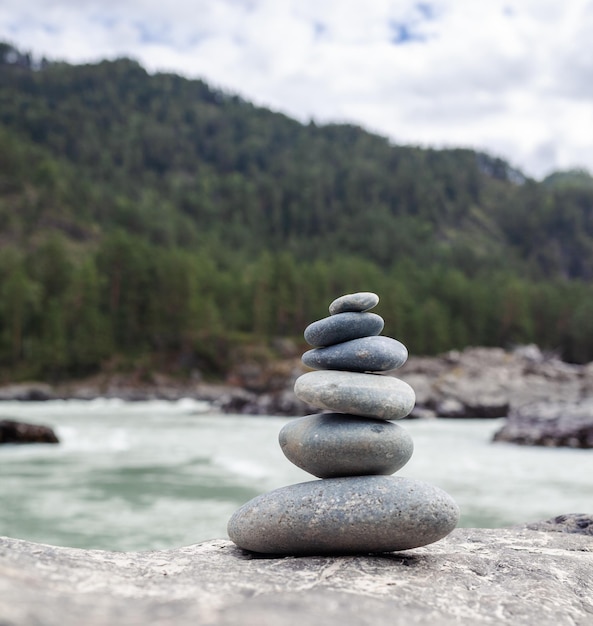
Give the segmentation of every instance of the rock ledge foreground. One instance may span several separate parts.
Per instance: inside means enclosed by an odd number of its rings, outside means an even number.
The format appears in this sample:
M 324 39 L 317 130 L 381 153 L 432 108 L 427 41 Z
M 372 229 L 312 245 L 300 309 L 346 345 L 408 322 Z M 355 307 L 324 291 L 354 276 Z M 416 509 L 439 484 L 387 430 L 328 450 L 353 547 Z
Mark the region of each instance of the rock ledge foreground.
M 541 529 L 458 529 L 435 545 L 381 556 L 256 558 L 223 539 L 177 549 L 151 552 L 123 553 L 53 547 L 0 537 L 0 625 L 5 626 L 112 626 L 116 625 L 137 626 L 231 626 L 294 626 L 302 624 L 392 626 L 420 624 L 442 625 L 511 623 L 520 626 L 586 626 L 593 623 L 593 557 L 592 516 L 565 516 L 532 527 Z

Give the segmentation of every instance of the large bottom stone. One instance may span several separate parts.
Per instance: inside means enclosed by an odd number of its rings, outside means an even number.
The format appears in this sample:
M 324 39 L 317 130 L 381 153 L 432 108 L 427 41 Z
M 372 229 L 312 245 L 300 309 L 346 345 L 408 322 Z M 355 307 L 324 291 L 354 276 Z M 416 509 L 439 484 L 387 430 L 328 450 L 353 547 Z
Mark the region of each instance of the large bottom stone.
M 450 496 L 439 488 L 410 478 L 387 476 L 363 476 L 318 480 L 287 486 L 254 498 L 234 513 L 228 524 L 228 534 L 232 541 L 240 547 L 254 552 L 284 555 L 338 555 L 375 553 L 396 551 L 419 547 L 437 541 L 451 532 L 458 522 L 459 509 Z

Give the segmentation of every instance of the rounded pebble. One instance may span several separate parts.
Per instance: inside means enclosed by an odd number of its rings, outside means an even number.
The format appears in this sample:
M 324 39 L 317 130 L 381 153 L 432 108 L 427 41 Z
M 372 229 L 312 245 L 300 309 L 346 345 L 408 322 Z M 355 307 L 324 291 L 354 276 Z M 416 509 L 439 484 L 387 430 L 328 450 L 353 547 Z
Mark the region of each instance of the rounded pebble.
M 348 476 L 392 474 L 403 467 L 411 457 L 413 452 L 413 441 L 407 431 L 399 425 L 381 420 L 338 413 L 323 413 L 291 420 L 279 432 L 279 442 L 286 457 L 295 465 L 319 478 L 328 478 Z
M 439 540 L 453 530 L 459 518 L 459 509 L 450 496 L 438 488 L 414 479 L 390 476 L 362 476 L 317 480 L 287 486 L 254 498 L 235 512 L 228 524 L 228 536 L 241 548 L 260 553 L 286 555 L 340 555 L 388 552 L 416 548 Z
M 384 328 L 384 319 L 378 315 L 373 313 L 344 312 L 336 314 L 311 323 L 304 331 L 304 338 L 311 346 L 318 347 L 327 346 L 362 337 L 379 335 Z
M 375 307 L 379 301 L 379 297 L 377 294 L 370 292 L 356 292 L 358 293 L 344 295 L 336 299 L 330 304 L 329 309 L 330 314 L 333 315 L 344 312 L 362 312 L 367 311 Z
M 411 412 L 415 403 L 415 395 L 413 390 L 406 382 L 390 376 L 342 371 L 315 371 L 304 374 L 295 381 L 294 391 L 298 398 L 315 407 L 337 412 L 389 420 L 403 418 Z
M 325 347 L 312 349 L 302 354 L 302 363 L 314 369 L 343 370 L 357 372 L 367 372 L 388 371 L 401 367 L 407 360 L 408 352 L 405 346 L 400 342 L 389 337 L 381 336 L 373 336 L 355 339 Z

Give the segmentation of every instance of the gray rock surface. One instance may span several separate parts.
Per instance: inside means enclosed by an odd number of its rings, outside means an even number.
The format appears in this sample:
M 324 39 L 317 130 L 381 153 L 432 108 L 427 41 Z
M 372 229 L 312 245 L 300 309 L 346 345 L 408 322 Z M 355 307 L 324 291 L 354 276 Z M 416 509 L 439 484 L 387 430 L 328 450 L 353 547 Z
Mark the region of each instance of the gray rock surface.
M 379 297 L 377 294 L 370 292 L 358 292 L 353 294 L 347 294 L 335 299 L 329 306 L 329 311 L 331 315 L 333 315 L 344 312 L 362 312 L 367 311 L 375 307 L 379 301 Z
M 315 407 L 326 409 L 332 411 L 389 420 L 402 418 L 409 414 L 414 407 L 415 397 L 414 390 L 406 383 L 394 377 L 380 375 L 340 371 L 313 371 L 303 375 L 296 380 L 294 390 L 297 397 Z
M 287 423 L 279 433 L 279 442 L 286 457 L 294 464 L 317 477 L 324 478 L 373 474 L 392 474 L 404 466 L 411 457 L 413 450 L 413 440 L 405 429 L 396 424 L 382 420 L 360 417 L 338 413 L 323 413 L 295 419 Z
M 314 369 L 325 369 L 342 370 L 358 372 L 379 372 L 393 370 L 402 366 L 408 357 L 408 351 L 402 343 L 392 338 L 384 336 L 371 336 L 351 340 L 330 346 L 309 350 L 302 355 L 302 360 L 305 365 Z
M 535 346 L 531 345 L 509 350 L 498 348 L 468 348 L 460 352 L 452 351 L 437 357 L 425 357 L 411 356 L 406 363 L 397 373 L 397 377 L 406 381 L 414 388 L 417 398 L 416 411 L 441 417 L 506 417 L 510 409 L 536 402 L 559 402 L 574 403 L 593 396 L 593 364 L 585 365 L 568 364 L 549 354 L 544 354 Z
M 280 488 L 252 499 L 235 512 L 228 523 L 228 536 L 240 547 L 257 552 L 271 554 L 302 555 L 361 554 L 373 552 L 388 552 L 418 547 L 434 542 L 450 533 L 455 527 L 459 518 L 459 509 L 450 496 L 439 488 L 415 479 L 393 476 L 360 476 L 308 481 Z
M 384 319 L 375 313 L 343 312 L 313 322 L 307 326 L 304 332 L 304 337 L 308 344 L 315 347 L 323 347 L 362 337 L 379 335 L 384 327 Z
M 223 539 L 177 549 L 135 553 L 124 553 L 58 548 L 0 537 L 0 625 L 5 626 L 227 626 L 300 626 L 304 624 L 331 626 L 464 626 L 508 624 L 515 626 L 589 626 L 593 621 L 593 538 L 583 535 L 522 529 L 458 529 L 436 544 L 404 552 L 377 556 L 284 558 L 280 559 L 254 558 Z
M 593 399 L 576 404 L 546 402 L 535 403 L 513 409 L 501 429 L 496 432 L 493 438 L 494 442 L 508 442 L 522 445 L 582 448 L 589 449 L 593 448 Z

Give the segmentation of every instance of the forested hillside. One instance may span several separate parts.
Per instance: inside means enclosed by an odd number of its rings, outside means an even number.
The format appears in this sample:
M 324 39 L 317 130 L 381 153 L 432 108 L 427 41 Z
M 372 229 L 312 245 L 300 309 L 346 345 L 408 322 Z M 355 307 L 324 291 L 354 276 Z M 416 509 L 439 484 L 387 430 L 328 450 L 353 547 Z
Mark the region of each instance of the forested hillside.
M 416 355 L 469 345 L 504 345 L 533 342 L 575 361 L 593 360 L 593 179 L 585 172 L 560 172 L 539 183 L 528 179 L 500 159 L 468 150 L 432 150 L 399 146 L 354 126 L 302 124 L 195 81 L 168 74 L 149 75 L 138 63 L 127 59 L 77 66 L 54 62 L 35 62 L 7 44 L 0 44 L 0 369 L 3 379 L 33 376 L 51 378 L 84 375 L 114 362 L 131 364 L 147 359 L 161 367 L 223 375 L 236 348 L 284 336 L 300 338 L 305 324 L 324 315 L 331 299 L 352 290 L 375 290 L 382 298 L 377 311 L 387 319 L 386 334 L 401 338 Z

